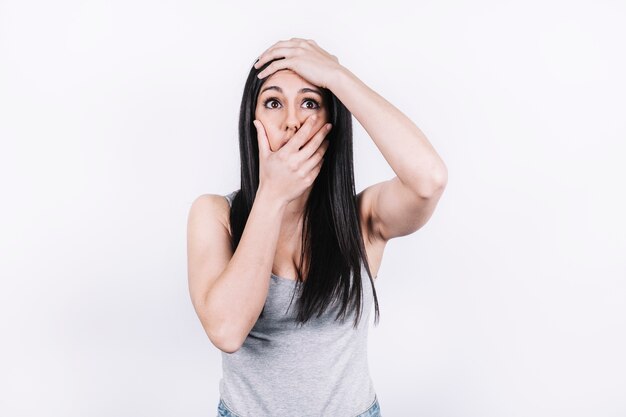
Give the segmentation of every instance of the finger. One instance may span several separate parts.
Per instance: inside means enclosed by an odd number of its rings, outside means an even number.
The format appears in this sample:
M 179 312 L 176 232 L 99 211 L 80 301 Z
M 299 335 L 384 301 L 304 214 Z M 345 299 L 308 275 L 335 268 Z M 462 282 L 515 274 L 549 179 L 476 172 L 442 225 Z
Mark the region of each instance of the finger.
M 317 151 L 320 146 L 325 142 L 329 142 L 325 140 L 330 130 L 327 126 L 333 126 L 329 123 L 324 124 L 318 131 L 308 143 L 306 143 L 300 151 L 303 159 L 305 160 L 311 157 L 312 154 Z
M 321 159 L 322 161 L 329 146 L 329 141 L 324 141 L 318 149 L 311 156 L 307 161 L 302 164 L 302 167 L 307 171 L 311 170 L 316 166 L 321 163 Z
M 260 55 L 259 56 L 258 62 L 256 62 L 260 65 L 255 65 L 256 69 L 262 66 L 261 62 L 266 62 L 269 60 L 265 59 L 264 58 L 264 54 L 265 55 L 275 48 L 280 47 L 286 46 L 290 44 L 293 44 L 293 41 L 289 40 L 284 40 L 286 41 L 279 41 L 274 44 L 268 48 Z
M 260 121 L 254 119 L 253 123 L 256 129 L 257 133 L 258 146 L 259 150 L 259 154 L 262 158 L 266 158 L 271 152 L 271 149 L 267 137 L 264 127 Z
M 301 51 L 296 47 L 277 47 L 264 53 L 254 65 L 255 68 L 259 68 L 263 66 L 267 62 L 280 58 L 286 58 L 297 55 Z
M 255 68 L 259 68 L 265 64 L 265 62 L 270 61 L 267 59 L 267 55 L 272 52 L 275 48 L 280 47 L 283 41 L 281 41 L 276 43 L 267 49 L 261 54 L 259 56 L 256 61 L 254 65 Z
M 310 39 L 297 38 L 293 38 L 290 40 L 296 47 L 307 48 L 317 46 L 317 45 L 314 41 Z
M 290 153 L 294 153 L 300 150 L 300 149 L 311 137 L 313 132 L 313 128 L 316 121 L 318 117 L 317 115 L 312 115 L 307 118 L 302 126 L 298 131 L 282 148 L 286 148 L 286 152 Z
M 320 172 L 323 165 L 324 159 L 325 158 L 320 158 L 320 159 L 317 163 L 312 169 L 310 174 L 312 178 L 311 184 L 312 183 L 313 183 L 319 175 Z
M 270 75 L 279 70 L 284 69 L 290 69 L 295 72 L 298 72 L 293 65 L 294 63 L 293 58 L 286 58 L 284 59 L 276 60 L 269 65 L 262 71 L 257 74 L 257 78 L 264 78 Z
M 318 160 L 312 161 L 308 161 L 307 164 L 303 165 L 300 170 L 298 175 L 308 184 L 312 184 L 317 177 L 321 169 L 323 162 L 323 157 Z

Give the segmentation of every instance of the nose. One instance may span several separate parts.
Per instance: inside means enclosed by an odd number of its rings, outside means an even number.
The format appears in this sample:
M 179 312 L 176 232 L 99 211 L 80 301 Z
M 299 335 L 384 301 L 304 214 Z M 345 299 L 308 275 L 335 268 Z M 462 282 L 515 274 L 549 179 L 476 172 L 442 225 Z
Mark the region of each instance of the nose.
M 283 131 L 293 131 L 293 134 L 298 131 L 302 124 L 301 118 L 302 116 L 297 112 L 299 111 L 289 106 L 284 122 Z

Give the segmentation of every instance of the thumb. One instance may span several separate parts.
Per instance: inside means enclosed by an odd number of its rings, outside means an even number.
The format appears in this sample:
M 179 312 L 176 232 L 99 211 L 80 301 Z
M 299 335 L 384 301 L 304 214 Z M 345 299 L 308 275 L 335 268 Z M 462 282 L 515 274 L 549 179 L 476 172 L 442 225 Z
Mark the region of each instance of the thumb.
M 269 154 L 271 150 L 269 146 L 268 140 L 266 135 L 265 130 L 261 122 L 255 119 L 253 123 L 256 128 L 259 151 L 260 155 L 264 158 Z

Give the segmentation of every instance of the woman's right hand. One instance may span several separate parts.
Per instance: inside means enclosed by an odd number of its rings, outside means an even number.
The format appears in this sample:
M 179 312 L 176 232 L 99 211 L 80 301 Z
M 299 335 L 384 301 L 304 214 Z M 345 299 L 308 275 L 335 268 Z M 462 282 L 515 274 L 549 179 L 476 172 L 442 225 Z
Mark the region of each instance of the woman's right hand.
M 311 186 L 321 170 L 324 155 L 329 145 L 325 138 L 330 130 L 331 123 L 324 124 L 317 132 L 313 132 L 316 115 L 312 115 L 306 119 L 303 125 L 293 137 L 283 146 L 274 153 L 271 149 L 263 124 L 258 120 L 253 121 L 254 126 L 256 127 L 259 151 L 259 190 L 263 189 L 274 197 L 287 203 L 299 197 L 305 190 Z

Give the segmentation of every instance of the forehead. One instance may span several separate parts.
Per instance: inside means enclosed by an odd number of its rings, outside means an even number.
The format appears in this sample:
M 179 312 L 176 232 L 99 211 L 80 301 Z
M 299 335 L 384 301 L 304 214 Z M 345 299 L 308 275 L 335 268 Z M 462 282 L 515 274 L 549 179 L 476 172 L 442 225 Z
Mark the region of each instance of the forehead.
M 304 87 L 319 91 L 318 87 L 310 83 L 295 72 L 289 69 L 281 69 L 270 75 L 265 81 L 261 87 L 260 91 L 263 92 L 268 86 L 277 86 L 281 88 L 284 93 L 289 93 L 291 92 L 296 93 Z

